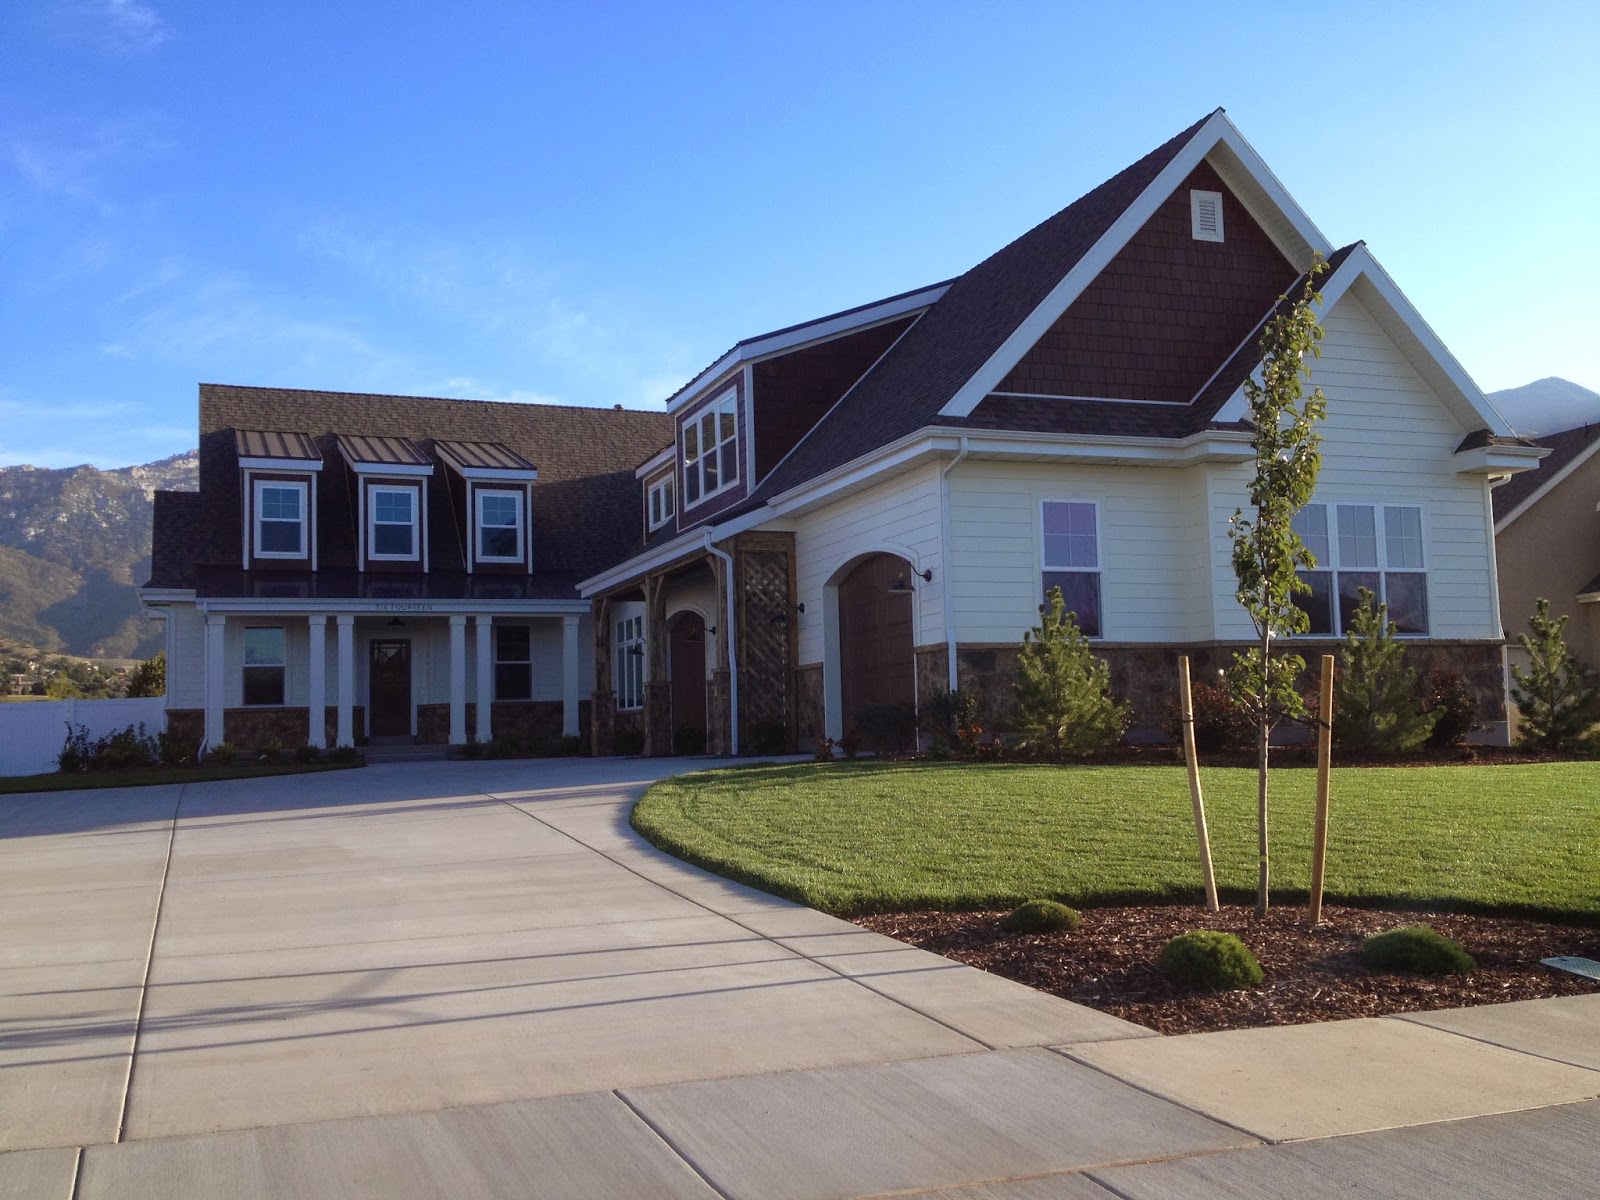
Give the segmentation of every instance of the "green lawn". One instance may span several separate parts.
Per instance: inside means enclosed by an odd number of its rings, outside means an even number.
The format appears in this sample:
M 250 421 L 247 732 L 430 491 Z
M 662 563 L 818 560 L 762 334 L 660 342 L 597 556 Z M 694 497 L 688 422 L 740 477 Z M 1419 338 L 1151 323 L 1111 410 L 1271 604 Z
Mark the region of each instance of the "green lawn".
M 52 773 L 28 776 L 0 777 L 0 795 L 218 781 L 347 769 L 361 763 L 271 764 L 245 763 L 215 766 L 181 767 L 161 767 L 115 772 Z
M 656 783 L 634 810 L 633 826 L 657 846 L 719 873 L 827 911 L 843 914 L 923 908 L 1003 908 L 1046 895 L 1082 906 L 1128 900 L 1194 902 L 1202 895 L 1186 776 L 1181 768 L 885 763 L 736 766 Z M 1518 911 L 1590 920 L 1600 918 L 1600 762 L 1525 765 L 1334 769 L 1326 893 L 1331 902 L 1445 904 L 1465 909 Z M 1207 769 L 1202 774 L 1218 882 L 1225 899 L 1252 900 L 1255 886 L 1255 774 L 1247 769 Z M 1274 898 L 1303 902 L 1308 884 L 1315 772 L 1292 768 L 1272 775 Z

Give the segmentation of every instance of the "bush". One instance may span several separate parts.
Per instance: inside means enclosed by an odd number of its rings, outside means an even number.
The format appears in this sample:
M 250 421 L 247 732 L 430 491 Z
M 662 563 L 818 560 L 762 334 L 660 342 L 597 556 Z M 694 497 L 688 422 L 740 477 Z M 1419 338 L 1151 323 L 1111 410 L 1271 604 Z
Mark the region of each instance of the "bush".
M 1416 696 L 1416 672 L 1405 665 L 1405 646 L 1394 638 L 1396 626 L 1388 620 L 1387 605 L 1375 603 L 1374 592 L 1361 587 L 1358 604 L 1339 655 L 1339 669 L 1335 675 L 1333 737 L 1343 745 L 1377 753 L 1403 753 L 1417 750 L 1431 735 L 1439 714 L 1424 710 Z
M 614 751 L 617 755 L 626 756 L 636 756 L 643 753 L 645 741 L 643 731 L 634 729 L 624 729 L 615 731 L 614 740 Z
M 459 757 L 466 759 L 477 759 L 483 756 L 485 749 L 485 745 L 477 740 L 475 736 L 469 735 L 465 743 L 461 745 L 458 751 Z
M 559 744 L 559 753 L 564 756 L 586 756 L 589 752 L 588 743 L 579 735 L 562 735 Z M 702 730 L 702 746 L 704 737 Z
M 1548 599 L 1540 598 L 1529 624 L 1532 636 L 1520 633 L 1517 640 L 1530 659 L 1530 670 L 1526 673 L 1514 663 L 1511 668 L 1514 682 L 1511 692 L 1519 711 L 1517 745 L 1528 748 L 1567 752 L 1579 749 L 1590 726 L 1600 719 L 1600 690 L 1587 684 L 1582 663 L 1566 647 L 1563 634 L 1569 617 L 1551 620 Z
M 846 760 L 855 760 L 862 750 L 862 742 L 858 733 L 852 731 L 838 739 L 836 745 Z
M 136 728 L 131 725 L 104 737 L 95 744 L 92 765 L 99 770 L 124 770 L 151 765 L 157 758 L 156 742 L 145 733 L 145 727 L 142 723 Z
M 1236 935 L 1215 931 L 1199 930 L 1181 934 L 1165 944 L 1158 958 L 1158 968 L 1176 983 L 1207 990 L 1236 990 L 1258 986 L 1263 980 L 1263 972 L 1256 957 Z
M 1131 721 L 1132 706 L 1116 701 L 1110 691 L 1109 664 L 1093 654 L 1088 640 L 1075 623 L 1075 614 L 1065 612 L 1060 587 L 1052 587 L 1046 604 L 1039 607 L 1041 623 L 1023 636 L 1015 692 L 1018 727 L 1031 747 L 1077 758 L 1109 750 L 1121 741 Z
M 700 755 L 705 752 L 707 737 L 706 730 L 697 726 L 684 725 L 675 730 L 673 737 L 673 752 L 678 755 Z
M 1045 933 L 1077 930 L 1081 923 L 1081 914 L 1076 910 L 1063 904 L 1046 899 L 1039 899 L 1027 902 L 1007 914 L 1001 921 L 1001 927 L 1009 932 L 1032 933 Z
M 1434 715 L 1435 723 L 1426 743 L 1430 747 L 1438 748 L 1460 746 L 1477 726 L 1477 709 L 1476 698 L 1463 677 L 1454 671 L 1435 670 L 1428 675 L 1423 693 L 1422 704 L 1424 710 Z
M 321 749 L 310 743 L 304 743 L 295 747 L 292 754 L 294 761 L 301 764 L 308 764 L 317 762 L 321 756 Z
M 507 735 L 500 735 L 491 739 L 485 746 L 485 752 L 488 758 L 499 759 L 521 757 L 525 756 L 525 749 L 520 741 Z
M 835 749 L 838 744 L 833 738 L 825 736 L 815 737 L 814 742 L 813 762 L 830 762 L 835 760 Z
M 364 763 L 364 754 L 356 747 L 349 744 L 338 746 L 327 752 L 326 761 L 335 764 Z
M 939 690 L 924 699 L 918 713 L 918 727 L 929 736 L 934 750 L 948 750 L 963 754 L 971 734 L 979 725 L 979 700 L 975 693 L 956 690 Z
M 855 718 L 853 732 L 862 747 L 880 754 L 906 754 L 914 747 L 917 727 L 917 711 L 914 704 L 907 702 L 889 702 L 863 706 Z
M 1227 688 L 1196 681 L 1190 689 L 1194 716 L 1194 738 L 1197 752 L 1210 753 L 1252 746 L 1256 741 L 1257 729 L 1249 714 L 1240 709 Z M 1173 741 L 1181 745 L 1182 737 L 1181 704 L 1175 697 L 1169 709 L 1164 731 Z
M 167 766 L 191 765 L 199 761 L 199 743 L 198 739 L 170 730 L 162 730 L 156 736 L 156 756 L 161 764 Z
M 258 761 L 266 763 L 276 763 L 282 760 L 285 747 L 281 739 L 269 738 L 257 746 L 255 753 Z
M 744 739 L 747 752 L 759 755 L 772 755 L 785 753 L 789 747 L 787 727 L 782 722 L 768 721 L 752 722 L 744 732 Z
M 93 763 L 95 748 L 89 737 L 87 726 L 77 726 L 67 723 L 67 733 L 62 749 L 57 754 L 58 770 L 62 773 L 76 773 L 88 770 Z
M 220 764 L 232 763 L 238 752 L 237 747 L 231 742 L 224 740 L 213 745 L 207 750 L 206 758 L 210 761 Z
M 1399 927 L 1366 939 L 1363 945 L 1363 959 L 1368 967 L 1375 970 L 1397 970 L 1429 975 L 1448 974 L 1468 974 L 1475 970 L 1476 963 L 1460 944 L 1438 933 L 1427 924 Z

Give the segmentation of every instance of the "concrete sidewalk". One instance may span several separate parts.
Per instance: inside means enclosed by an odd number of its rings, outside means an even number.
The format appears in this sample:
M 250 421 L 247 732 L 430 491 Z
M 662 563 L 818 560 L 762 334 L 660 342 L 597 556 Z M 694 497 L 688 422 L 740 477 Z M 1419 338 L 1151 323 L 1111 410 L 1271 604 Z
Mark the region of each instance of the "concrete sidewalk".
M 969 1197 L 1306 1195 L 1424 1195 L 1582 1195 L 1573 1182 L 1600 1176 L 1600 1040 L 1600 995 L 1447 1013 L 1168 1039 L 692 869 L 642 843 L 625 822 L 634 796 L 682 762 L 597 761 L 440 763 L 238 783 L 17 798 L 0 806 L 0 908 L 10 935 L 0 951 L 0 1149 L 0 1196 L 53 1197 L 858 1196 L 952 1188 Z

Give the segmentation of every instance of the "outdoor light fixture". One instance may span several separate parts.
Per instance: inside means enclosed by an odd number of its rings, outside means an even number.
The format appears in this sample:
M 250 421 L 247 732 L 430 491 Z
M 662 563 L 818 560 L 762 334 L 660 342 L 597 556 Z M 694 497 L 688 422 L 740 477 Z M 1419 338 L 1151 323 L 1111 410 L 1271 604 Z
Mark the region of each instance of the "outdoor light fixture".
M 405 623 L 402 619 L 397 616 L 392 618 L 386 623 L 390 627 L 404 627 Z
M 629 647 L 627 652 L 631 655 L 642 657 L 645 653 L 644 647 L 638 644 L 634 644 Z
M 888 592 L 892 595 L 903 595 L 912 593 L 915 589 L 905 574 L 901 574 L 894 582 L 889 585 Z M 927 582 L 931 582 L 933 575 L 932 568 L 919 572 L 912 572 Z

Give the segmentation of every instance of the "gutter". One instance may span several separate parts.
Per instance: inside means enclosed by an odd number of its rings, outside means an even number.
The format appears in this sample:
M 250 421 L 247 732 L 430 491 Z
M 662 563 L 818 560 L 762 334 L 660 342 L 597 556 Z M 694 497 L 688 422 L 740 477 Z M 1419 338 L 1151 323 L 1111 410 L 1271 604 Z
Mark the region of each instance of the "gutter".
M 948 476 L 968 455 L 970 449 L 967 435 L 961 435 L 960 448 L 955 458 L 940 469 L 941 541 L 941 569 L 943 574 L 942 601 L 948 663 L 948 687 L 951 692 L 958 690 L 958 670 L 953 603 L 951 565 L 952 558 L 951 539 L 951 515 Z
M 704 550 L 722 561 L 725 567 L 725 641 L 730 678 L 730 731 L 731 755 L 736 757 L 739 753 L 739 731 L 738 674 L 735 650 L 734 598 L 734 565 L 731 556 L 713 544 L 711 530 L 704 530 Z

